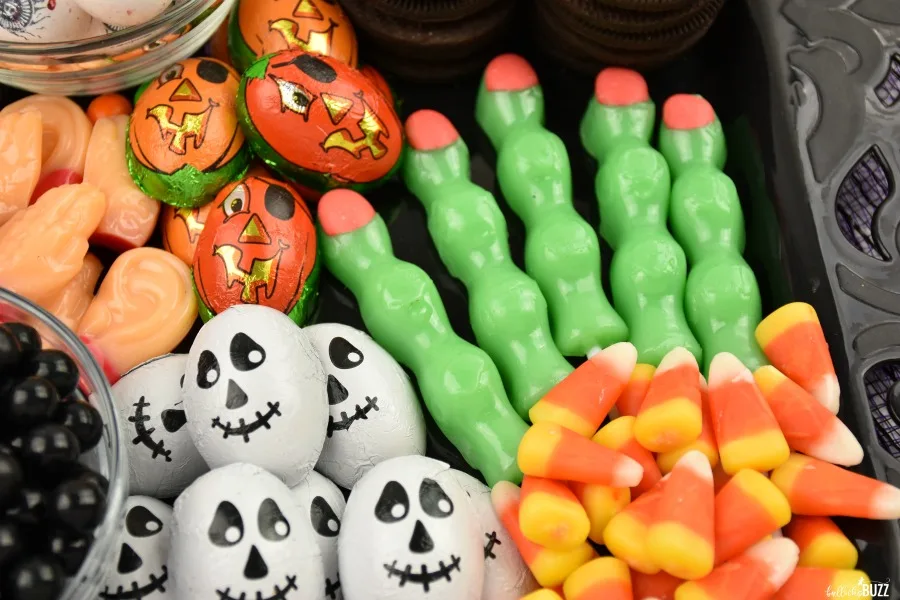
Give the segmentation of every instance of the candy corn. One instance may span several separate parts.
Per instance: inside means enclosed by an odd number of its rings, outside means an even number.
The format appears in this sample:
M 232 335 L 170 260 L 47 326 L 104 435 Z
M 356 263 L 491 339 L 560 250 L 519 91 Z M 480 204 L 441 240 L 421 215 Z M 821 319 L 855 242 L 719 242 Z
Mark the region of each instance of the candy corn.
M 592 547 L 586 542 L 573 549 L 565 551 L 556 551 L 544 548 L 528 540 L 523 534 L 519 525 L 520 490 L 515 484 L 503 481 L 494 485 L 491 494 L 491 499 L 496 513 L 515 544 L 523 560 L 528 566 L 538 583 L 544 587 L 552 587 L 562 584 L 571 573 L 580 566 L 593 559 L 597 555 Z
M 721 464 L 721 462 L 713 467 L 714 488 L 716 493 L 717 493 L 731 480 L 732 476 L 724 471 Z
M 785 305 L 766 317 L 757 327 L 755 335 L 760 346 L 772 365 L 813 395 L 819 402 L 834 414 L 839 410 L 840 389 L 823 331 L 815 310 L 811 305 L 797 302 Z
M 713 569 L 715 556 L 714 541 L 714 496 L 712 474 L 708 459 L 701 452 L 691 451 L 676 463 L 663 490 L 655 512 L 654 521 L 648 530 L 646 543 L 649 554 L 654 563 L 669 574 L 685 579 L 697 579 L 708 575 Z
M 663 571 L 655 574 L 646 574 L 632 570 L 631 573 L 634 600 L 674 600 L 675 591 L 683 581 Z
M 521 598 L 520 600 L 565 600 L 559 594 L 554 591 L 550 589 L 542 589 L 531 593 Z
M 575 570 L 566 580 L 563 587 L 566 600 L 633 600 L 631 577 L 627 564 L 618 559 L 611 557 L 601 557 L 593 560 Z
M 822 568 L 798 567 L 783 586 L 771 599 L 776 600 L 794 600 L 803 599 L 815 600 L 833 598 L 872 598 L 871 581 L 867 574 L 858 570 L 843 570 Z M 888 597 L 886 592 L 883 597 Z
M 799 566 L 840 569 L 855 569 L 858 559 L 858 552 L 855 546 L 843 533 L 832 520 L 827 517 L 805 516 L 794 516 L 785 528 L 785 535 L 794 541 L 798 545 L 800 552 Z
M 639 484 L 633 488 L 631 496 L 635 498 L 651 488 L 658 482 L 662 475 L 652 453 L 639 444 L 634 435 L 634 427 L 635 417 L 623 416 L 611 421 L 597 432 L 591 440 L 613 450 L 617 451 L 637 461 L 643 468 L 643 477 Z
M 752 469 L 760 471 L 768 471 L 784 463 L 790 454 L 790 450 L 773 414 L 758 388 L 750 371 L 732 354 L 723 352 L 713 358 L 710 365 L 709 395 L 710 411 L 721 462 L 726 473 L 733 474 L 742 469 Z
M 637 352 L 634 346 L 626 341 L 613 345 L 595 354 L 556 385 L 529 410 L 529 417 L 532 423 L 547 423 L 560 425 L 588 438 L 594 434 L 618 399 L 628 383 L 637 359 Z
M 696 359 L 691 352 L 684 348 L 674 348 L 662 360 L 654 375 L 635 421 L 634 435 L 643 447 L 653 452 L 667 452 L 686 446 L 698 438 L 702 429 L 702 415 L 700 401 L 699 369 Z
M 761 540 L 772 534 L 790 521 L 791 515 L 789 503 L 782 492 L 765 476 L 753 470 L 746 469 L 738 472 L 732 478 L 715 496 L 715 545 L 716 565 L 720 564 L 740 554 Z
M 788 579 L 796 567 L 798 556 L 797 546 L 788 538 L 776 538 L 760 542 L 741 555 L 719 566 L 706 577 L 696 581 L 685 582 L 676 591 L 674 600 L 768 600 Z M 820 597 L 807 595 L 788 596 L 793 600 L 812 600 Z
M 631 496 L 629 488 L 615 488 L 608 486 L 571 482 L 570 487 L 585 510 L 590 522 L 589 538 L 596 543 L 604 544 L 603 532 L 611 519 L 631 502 Z
M 536 423 L 525 433 L 518 449 L 518 465 L 524 474 L 553 479 L 575 481 L 620 487 L 632 487 L 637 485 L 643 477 L 643 469 L 639 463 L 624 455 L 609 449 L 559 425 L 543 423 Z
M 763 366 L 754 373 L 754 379 L 772 411 L 791 449 L 825 461 L 844 466 L 858 465 L 863 460 L 863 449 L 853 434 L 839 419 L 796 383 L 772 366 Z
M 656 368 L 652 365 L 640 363 L 635 365 L 635 367 L 631 374 L 629 381 L 616 403 L 616 408 L 619 416 L 637 416 L 641 405 L 645 397 Z
M 603 534 L 604 542 L 608 550 L 616 557 L 626 562 L 632 569 L 648 574 L 658 573 L 660 568 L 650 556 L 647 546 L 647 535 L 669 477 L 665 476 L 659 481 L 656 486 L 628 505 L 610 520 Z
M 770 476 L 771 480 L 787 497 L 793 513 L 812 516 L 843 516 L 873 519 L 900 519 L 900 489 L 872 478 L 867 477 L 817 459 L 793 453 L 787 462 L 773 471 Z
M 671 451 L 657 454 L 656 461 L 662 473 L 670 472 L 674 465 L 683 455 L 692 450 L 697 450 L 706 455 L 712 467 L 718 467 L 719 459 L 709 408 L 708 391 L 706 382 L 701 375 L 700 388 L 702 423 L 700 436 L 696 440 L 681 448 Z
M 590 528 L 590 522 L 584 509 L 572 491 L 562 482 L 526 475 L 523 480 L 519 513 L 519 525 L 524 536 L 533 542 L 552 550 L 567 550 L 578 547 L 586 541 Z

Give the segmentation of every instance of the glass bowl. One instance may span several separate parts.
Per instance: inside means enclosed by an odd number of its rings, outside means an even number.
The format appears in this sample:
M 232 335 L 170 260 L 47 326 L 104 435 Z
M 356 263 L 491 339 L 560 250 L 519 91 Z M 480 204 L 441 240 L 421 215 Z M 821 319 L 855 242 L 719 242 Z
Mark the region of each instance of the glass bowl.
M 192 55 L 205 43 L 225 20 L 236 0 L 184 0 L 147 23 L 112 32 L 107 35 L 73 42 L 43 43 L 0 42 L 0 83 L 37 93 L 69 96 L 102 94 L 137 86 L 157 76 L 168 65 Z
M 117 414 L 110 385 L 92 356 L 74 333 L 52 315 L 24 298 L 0 287 L 0 322 L 16 321 L 28 323 L 37 328 L 44 339 L 44 345 L 68 352 L 78 366 L 81 376 L 80 390 L 82 394 L 101 414 L 104 424 L 102 439 L 99 445 L 82 457 L 83 462 L 109 479 L 106 514 L 95 532 L 95 539 L 78 573 L 68 582 L 59 600 L 81 600 L 96 599 L 109 571 L 114 568 L 121 541 L 121 525 L 124 518 L 124 503 L 128 493 L 127 451 L 124 438 L 120 434 Z

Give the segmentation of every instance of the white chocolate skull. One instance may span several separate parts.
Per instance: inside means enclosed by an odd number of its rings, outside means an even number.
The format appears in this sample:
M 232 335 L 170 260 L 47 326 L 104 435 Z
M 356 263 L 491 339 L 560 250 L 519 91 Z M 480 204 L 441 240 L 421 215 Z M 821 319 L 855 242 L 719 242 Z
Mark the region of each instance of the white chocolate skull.
M 177 600 L 319 600 L 321 592 L 320 583 L 324 578 L 321 556 L 308 520 L 289 489 L 275 476 L 258 467 L 243 463 L 233 463 L 202 476 L 178 498 L 175 504 L 170 559 L 173 590 Z
M 120 425 L 127 443 L 131 493 L 161 498 L 174 498 L 199 476 L 208 471 L 207 465 L 194 446 L 189 434 L 181 394 L 185 368 L 188 356 L 184 354 L 173 354 L 156 358 L 136 367 L 124 375 L 112 388 L 120 419 Z
M 89 37 L 93 22 L 92 17 L 78 6 L 76 0 L 0 0 L 0 42 L 42 42 L 47 43 L 72 41 Z
M 324 600 L 339 600 L 343 598 L 338 570 L 338 536 L 346 503 L 343 495 L 338 487 L 328 479 L 315 471 L 310 471 L 306 479 L 293 488 L 292 491 L 301 509 L 306 512 L 321 553 L 325 577 L 320 597 Z
M 482 598 L 493 600 L 518 600 L 539 587 L 512 540 L 496 514 L 491 501 L 491 490 L 484 484 L 470 475 L 454 469 L 453 474 L 457 481 L 469 496 L 472 509 L 481 525 L 483 532 L 485 574 Z
M 375 466 L 355 486 L 348 501 L 339 537 L 339 568 L 345 600 L 457 600 L 481 598 L 484 574 L 484 562 L 481 529 L 473 514 L 466 494 L 456 481 L 448 465 L 426 457 L 410 456 L 390 459 Z
M 330 412 L 326 442 L 316 467 L 340 486 L 350 490 L 367 470 L 381 461 L 400 456 L 425 454 L 426 430 L 421 407 L 409 378 L 397 362 L 366 333 L 342 324 L 324 323 L 305 328 L 307 335 L 317 350 L 328 377 L 328 397 Z
M 145 23 L 163 12 L 172 5 L 171 0 L 76 0 L 77 4 L 86 12 L 108 24 L 119 27 L 128 27 Z
M 191 347 L 185 376 L 184 395 L 189 433 L 201 455 L 212 468 L 238 462 L 256 464 L 279 476 L 290 486 L 302 480 L 317 462 L 325 439 L 328 414 L 325 374 L 317 353 L 303 331 L 286 315 L 274 309 L 257 305 L 241 305 L 230 308 L 214 317 L 200 329 Z
M 167 561 L 170 543 L 172 512 L 171 507 L 156 499 L 143 496 L 132 496 L 126 500 L 125 507 L 124 532 L 115 570 L 110 570 L 104 589 L 98 594 L 102 600 L 168 600 L 175 597 L 171 590 Z

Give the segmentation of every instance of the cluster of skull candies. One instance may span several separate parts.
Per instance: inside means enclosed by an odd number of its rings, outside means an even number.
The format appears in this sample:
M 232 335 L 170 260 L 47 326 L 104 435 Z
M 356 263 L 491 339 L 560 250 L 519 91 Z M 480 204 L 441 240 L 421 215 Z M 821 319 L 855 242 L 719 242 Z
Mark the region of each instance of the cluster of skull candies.
M 492 508 L 488 486 L 425 455 L 425 424 L 414 388 L 400 365 L 365 333 L 343 324 L 325 323 L 301 328 L 278 310 L 250 304 L 227 309 L 202 326 L 187 355 L 165 355 L 133 369 L 112 387 L 128 444 L 131 489 L 119 559 L 100 596 L 105 600 L 146 599 L 292 600 L 465 599 L 516 600 L 537 586 Z M 173 510 L 165 501 L 177 496 Z

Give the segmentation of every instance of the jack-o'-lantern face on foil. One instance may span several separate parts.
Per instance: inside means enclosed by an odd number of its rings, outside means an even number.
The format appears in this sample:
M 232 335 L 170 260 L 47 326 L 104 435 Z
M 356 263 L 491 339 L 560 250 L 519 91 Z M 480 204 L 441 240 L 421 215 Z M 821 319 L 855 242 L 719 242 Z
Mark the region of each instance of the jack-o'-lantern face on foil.
M 160 218 L 162 222 L 161 228 L 162 236 L 162 243 L 165 250 L 175 255 L 189 266 L 193 264 L 194 253 L 206 222 L 209 211 L 212 207 L 211 203 L 198 208 L 175 207 L 168 205 L 164 207 Z
M 189 165 L 201 172 L 208 172 L 221 168 L 237 156 L 244 142 L 244 136 L 238 124 L 235 109 L 235 100 L 240 80 L 238 74 L 229 66 L 217 60 L 206 58 L 190 58 L 172 65 L 150 84 L 137 101 L 129 130 L 130 146 L 138 162 L 144 167 L 155 172 L 170 175 Z
M 346 14 L 334 0 L 242 0 L 237 10 L 237 18 L 231 23 L 229 34 L 236 66 L 243 71 L 259 57 L 284 50 L 295 49 L 330 56 L 352 67 L 357 65 L 358 54 L 356 34 Z
M 332 58 L 298 51 L 285 51 L 261 59 L 248 69 L 241 84 L 238 112 L 247 130 L 251 148 L 267 163 L 286 177 L 318 190 L 342 187 L 362 189 L 390 174 L 398 163 L 403 147 L 402 126 L 394 108 L 368 76 Z
M 318 270 L 316 232 L 311 215 L 304 201 L 290 186 L 270 178 L 251 176 L 223 189 L 212 202 L 194 255 L 193 270 L 194 282 L 202 305 L 201 316 L 206 320 L 232 306 L 243 304 L 257 304 L 274 308 L 287 314 L 298 324 L 304 324 L 311 311 L 317 288 Z

